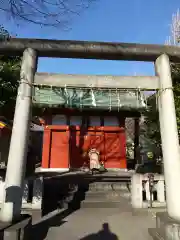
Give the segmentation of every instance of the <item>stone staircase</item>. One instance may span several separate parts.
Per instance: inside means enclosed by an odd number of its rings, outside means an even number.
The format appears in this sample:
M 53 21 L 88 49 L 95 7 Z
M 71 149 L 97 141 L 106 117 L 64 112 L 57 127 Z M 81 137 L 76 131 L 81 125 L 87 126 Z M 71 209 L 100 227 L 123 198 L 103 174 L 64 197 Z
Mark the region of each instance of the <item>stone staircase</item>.
M 119 179 L 115 179 L 117 180 L 116 182 L 111 182 L 111 179 L 107 182 L 100 182 L 90 183 L 88 191 L 87 190 L 85 194 L 85 198 L 81 203 L 81 207 L 84 208 L 114 208 L 119 207 L 119 206 L 123 201 L 127 201 L 127 199 L 130 199 L 130 185 L 128 181 L 117 181 L 120 180 Z
M 87 176 L 82 181 L 78 183 L 76 191 L 71 195 L 71 199 L 68 203 L 68 204 L 71 208 L 78 200 L 79 202 L 79 208 L 118 208 L 122 202 L 126 202 L 129 201 L 130 203 L 130 176 L 119 176 L 111 174 L 107 175 L 107 174 L 103 175 Z
M 108 173 L 103 174 L 91 175 L 85 174 L 69 176 L 63 176 L 59 178 L 49 180 L 44 182 L 45 187 L 44 196 L 44 210 L 50 207 L 54 209 L 48 211 L 52 211 L 58 208 L 69 209 L 76 210 L 82 208 L 117 208 L 123 203 L 130 203 L 130 190 L 131 176 L 128 174 Z

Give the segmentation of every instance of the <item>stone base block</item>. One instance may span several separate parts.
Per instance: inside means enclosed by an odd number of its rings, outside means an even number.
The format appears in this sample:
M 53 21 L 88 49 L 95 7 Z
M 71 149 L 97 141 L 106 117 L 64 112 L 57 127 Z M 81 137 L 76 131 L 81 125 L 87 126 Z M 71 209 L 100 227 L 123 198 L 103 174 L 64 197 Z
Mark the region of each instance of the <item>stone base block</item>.
M 133 174 L 131 178 L 131 202 L 132 206 L 134 209 L 143 208 L 143 187 L 142 185 L 143 175 L 139 174 Z
M 41 178 L 36 178 L 34 181 L 33 192 L 32 207 L 32 209 L 39 210 L 37 209 L 41 209 L 42 205 L 43 193 L 43 177 L 39 177 Z
M 0 239 L 3 240 L 13 240 L 28 239 L 31 229 L 31 227 L 32 219 L 30 215 L 24 214 L 26 215 L 21 215 L 20 219 L 17 221 L 12 223 L 8 223 L 0 222 Z
M 23 194 L 22 199 L 22 204 L 26 204 L 28 202 L 29 186 L 28 180 L 26 180 L 24 184 Z M 3 201 L 4 197 L 5 185 L 5 181 L 2 179 L 0 179 L 0 205 Z
M 162 232 L 161 234 L 160 230 L 158 230 L 155 228 L 152 228 L 148 229 L 148 231 L 150 236 L 149 240 L 153 240 L 151 239 L 156 240 L 162 240 L 166 239 L 162 237 Z
M 149 229 L 149 233 L 152 239 L 157 240 L 161 239 L 162 240 L 180 240 L 180 222 L 177 221 L 173 219 L 168 216 L 167 212 L 156 213 L 156 228 L 152 229 Z

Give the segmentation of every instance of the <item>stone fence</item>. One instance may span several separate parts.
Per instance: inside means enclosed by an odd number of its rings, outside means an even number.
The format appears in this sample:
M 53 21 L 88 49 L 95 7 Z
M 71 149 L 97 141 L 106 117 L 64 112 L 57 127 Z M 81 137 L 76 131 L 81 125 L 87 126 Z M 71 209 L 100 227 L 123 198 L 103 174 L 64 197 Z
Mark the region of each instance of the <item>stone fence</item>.
M 34 178 L 26 179 L 24 185 L 23 195 L 22 200 L 22 208 L 31 208 L 36 210 L 41 209 L 43 193 L 43 177 L 37 177 L 39 178 Z M 2 204 L 4 196 L 4 191 L 5 183 L 3 178 L 0 178 L 0 205 Z
M 162 207 L 166 206 L 166 201 L 165 186 L 164 175 L 156 174 L 154 174 L 153 182 L 152 191 L 151 190 L 148 174 L 138 174 L 136 173 L 132 175 L 131 182 L 131 199 L 132 207 L 137 209 L 138 208 L 158 207 Z
M 150 184 L 149 178 L 147 174 L 140 174 L 134 173 L 131 178 L 131 199 L 132 207 L 137 209 L 139 208 L 158 207 L 162 207 L 166 206 L 165 185 L 164 177 L 163 175 L 155 174 L 154 176 L 152 190 L 151 192 L 150 187 L 151 189 Z M 34 178 L 26 179 L 26 180 L 24 184 L 24 188 L 22 202 L 22 208 L 28 208 L 37 210 L 39 209 L 40 210 L 42 205 L 43 191 L 43 177 L 36 177 L 38 178 Z M 1 205 L 3 201 L 4 189 L 5 183 L 3 179 L 0 179 L 0 205 Z

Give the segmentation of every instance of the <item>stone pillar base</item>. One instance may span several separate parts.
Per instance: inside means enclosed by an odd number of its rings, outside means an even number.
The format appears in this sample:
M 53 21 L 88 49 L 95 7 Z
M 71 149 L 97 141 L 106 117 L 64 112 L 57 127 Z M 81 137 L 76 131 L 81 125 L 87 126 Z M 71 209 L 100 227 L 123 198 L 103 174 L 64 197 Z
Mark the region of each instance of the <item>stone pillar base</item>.
M 32 207 L 33 210 L 40 210 L 42 207 L 43 190 L 43 177 L 38 177 L 40 178 L 36 178 L 34 181 L 33 192 Z
M 143 185 L 142 187 L 143 175 L 141 174 L 133 174 L 131 178 L 131 202 L 132 206 L 134 209 L 143 208 Z
M 15 222 L 11 223 L 0 222 L 0 239 L 3 240 L 15 240 L 26 239 L 30 239 L 30 232 L 33 230 L 31 229 L 32 223 L 32 219 L 30 215 L 24 214 L 25 215 L 21 215 L 19 220 Z
M 156 228 L 154 228 L 148 229 L 150 235 L 152 239 L 157 240 L 180 240 L 180 222 L 177 221 L 169 217 L 167 212 L 160 212 L 156 214 Z

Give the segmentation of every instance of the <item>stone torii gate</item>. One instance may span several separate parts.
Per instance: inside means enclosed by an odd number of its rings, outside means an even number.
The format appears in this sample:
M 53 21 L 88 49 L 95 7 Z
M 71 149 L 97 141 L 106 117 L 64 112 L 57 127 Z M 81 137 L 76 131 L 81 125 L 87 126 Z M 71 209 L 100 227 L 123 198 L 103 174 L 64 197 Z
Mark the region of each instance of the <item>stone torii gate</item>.
M 156 77 L 145 77 L 144 80 L 140 77 L 134 77 L 132 84 L 137 87 L 148 89 L 154 89 L 158 90 L 159 97 L 158 105 L 164 164 L 164 172 L 166 185 L 167 209 L 168 215 L 175 220 L 180 221 L 180 193 L 175 186 L 180 183 L 180 156 L 178 135 L 173 92 L 170 65 L 170 61 L 176 62 L 180 63 L 180 48 L 173 46 L 135 44 L 119 43 L 92 42 L 48 40 L 39 39 L 12 39 L 0 42 L 0 54 L 5 55 L 23 55 L 20 80 L 17 97 L 11 141 L 5 183 L 5 193 L 4 200 L 1 211 L 1 221 L 10 222 L 20 216 L 22 196 L 22 187 L 26 164 L 27 144 L 28 140 L 29 122 L 31 113 L 32 91 L 37 64 L 37 57 L 77 58 L 92 59 L 115 60 L 153 61 L 155 63 Z M 118 79 L 120 86 L 123 82 L 123 76 Z M 124 82 L 123 87 L 128 88 L 129 82 Z

